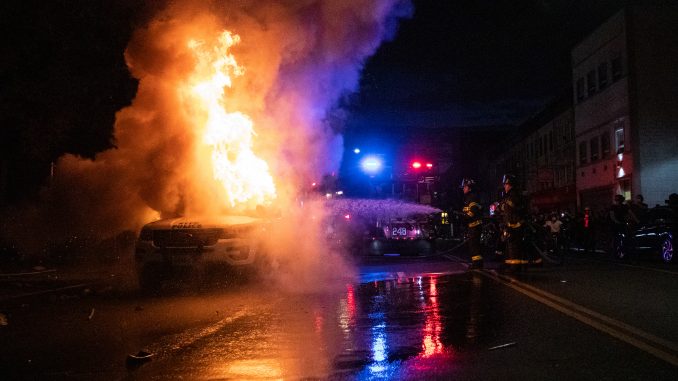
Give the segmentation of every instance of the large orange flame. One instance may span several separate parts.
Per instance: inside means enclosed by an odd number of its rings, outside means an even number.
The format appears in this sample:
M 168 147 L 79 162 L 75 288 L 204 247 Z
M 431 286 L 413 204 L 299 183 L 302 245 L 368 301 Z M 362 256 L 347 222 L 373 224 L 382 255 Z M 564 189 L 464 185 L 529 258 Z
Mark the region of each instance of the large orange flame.
M 189 80 L 188 95 L 198 101 L 198 108 L 206 112 L 205 126 L 197 126 L 202 132 L 203 142 L 211 148 L 211 161 L 214 180 L 218 180 L 223 188 L 224 202 L 230 206 L 267 204 L 277 196 L 273 179 L 270 173 L 268 164 L 253 152 L 253 138 L 255 134 L 252 120 L 246 115 L 237 111 L 229 112 L 224 95 L 224 89 L 233 87 L 232 77 L 244 75 L 244 69 L 238 65 L 229 49 L 240 42 L 240 37 L 228 31 L 222 32 L 214 46 L 209 46 L 202 41 L 190 40 L 189 47 L 195 54 L 197 64 Z

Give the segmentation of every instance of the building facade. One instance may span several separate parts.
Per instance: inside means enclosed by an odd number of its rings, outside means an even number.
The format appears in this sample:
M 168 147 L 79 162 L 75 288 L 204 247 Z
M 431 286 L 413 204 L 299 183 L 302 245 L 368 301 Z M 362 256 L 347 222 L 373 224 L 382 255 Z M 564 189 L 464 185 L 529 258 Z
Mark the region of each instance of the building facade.
M 576 190 L 574 174 L 574 120 L 572 107 L 568 104 L 563 110 L 562 106 L 547 113 L 546 120 L 538 124 L 534 130 L 526 136 L 524 144 L 525 189 L 530 197 L 531 205 L 534 211 L 545 212 L 560 210 L 567 210 L 574 211 L 576 207 Z
M 507 148 L 498 154 L 489 164 L 484 172 L 486 176 L 493 177 L 496 184 L 500 184 L 501 174 L 510 173 L 517 177 L 518 186 L 528 198 L 531 210 L 535 213 L 545 213 L 568 210 L 573 213 L 576 208 L 575 160 L 574 120 L 570 91 L 547 106 L 538 114 L 519 126 L 520 133 L 508 141 Z
M 678 34 L 675 27 L 678 23 L 678 7 L 629 7 L 617 13 L 572 49 L 574 118 L 576 145 L 576 179 L 579 207 L 603 208 L 610 205 L 615 194 L 620 194 L 629 199 L 642 193 L 649 205 L 662 204 L 669 194 L 678 191 L 678 140 L 674 137 L 678 131 Z

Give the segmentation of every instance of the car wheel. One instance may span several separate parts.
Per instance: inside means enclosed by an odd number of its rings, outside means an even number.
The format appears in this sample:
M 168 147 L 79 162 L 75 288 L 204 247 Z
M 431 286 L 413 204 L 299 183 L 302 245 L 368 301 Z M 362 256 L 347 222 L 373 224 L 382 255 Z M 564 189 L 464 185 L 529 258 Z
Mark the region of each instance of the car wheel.
M 613 253 L 615 257 L 616 258 L 622 260 L 620 259 L 625 259 L 627 255 L 626 250 L 624 246 L 624 237 L 621 235 L 616 235 L 614 240 L 613 247 Z
M 673 238 L 671 235 L 667 235 L 662 243 L 661 250 L 661 256 L 663 261 L 667 263 L 668 263 L 672 262 L 673 258 L 674 249 L 673 248 Z

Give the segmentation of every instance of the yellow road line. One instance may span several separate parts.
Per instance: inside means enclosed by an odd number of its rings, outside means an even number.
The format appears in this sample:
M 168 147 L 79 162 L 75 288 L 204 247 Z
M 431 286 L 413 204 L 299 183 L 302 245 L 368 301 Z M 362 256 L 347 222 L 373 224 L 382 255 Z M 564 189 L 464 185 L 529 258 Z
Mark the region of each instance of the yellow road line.
M 639 329 L 586 308 L 570 301 L 531 286 L 510 277 L 499 276 L 488 271 L 479 271 L 480 273 L 505 285 L 564 314 L 574 318 L 590 326 L 638 348 L 673 365 L 678 367 L 678 344 L 655 336 Z

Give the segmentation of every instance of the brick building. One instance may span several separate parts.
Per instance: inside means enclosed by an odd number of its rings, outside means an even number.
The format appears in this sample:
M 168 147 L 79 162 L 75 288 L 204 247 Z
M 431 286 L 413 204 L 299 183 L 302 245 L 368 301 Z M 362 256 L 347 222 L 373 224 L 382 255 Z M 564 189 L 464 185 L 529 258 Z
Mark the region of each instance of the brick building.
M 524 153 L 525 171 L 525 189 L 530 197 L 532 208 L 536 211 L 544 212 L 558 210 L 567 210 L 574 211 L 576 207 L 576 190 L 574 174 L 574 121 L 572 108 L 570 102 L 559 102 L 546 109 L 531 132 L 526 136 Z
M 494 157 L 486 166 L 483 174 L 491 178 L 485 181 L 491 181 L 499 187 L 499 182 L 503 173 L 511 173 L 517 176 L 518 186 L 529 197 L 531 209 L 536 212 L 549 212 L 557 210 L 567 210 L 574 211 L 576 207 L 575 162 L 574 120 L 571 99 L 571 92 L 568 92 L 551 103 L 540 112 L 519 126 L 520 133 L 507 141 L 507 148 Z

